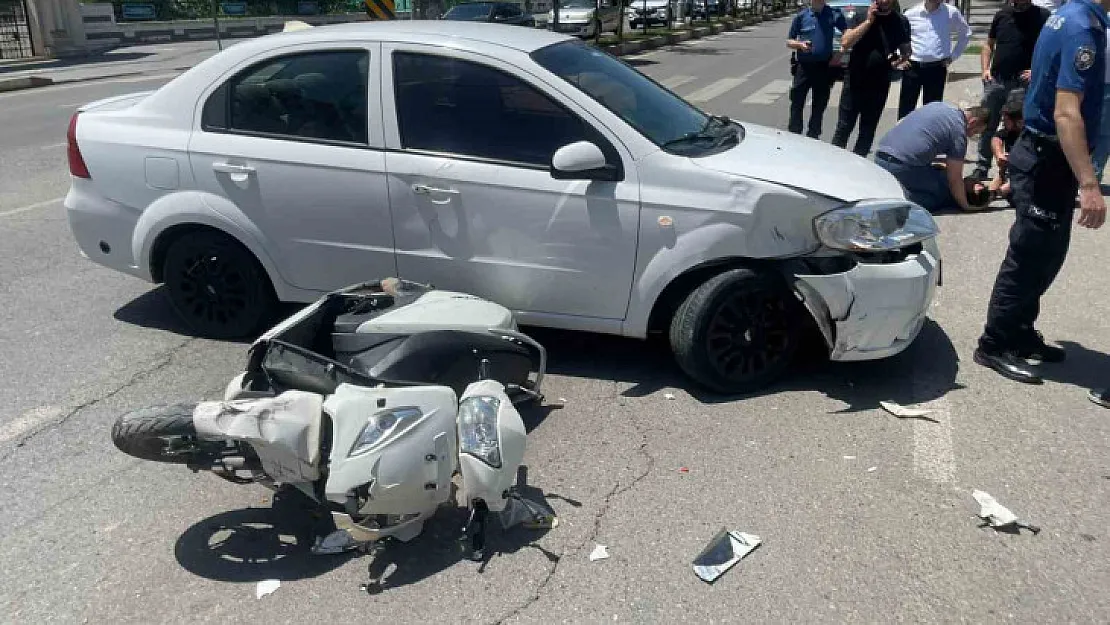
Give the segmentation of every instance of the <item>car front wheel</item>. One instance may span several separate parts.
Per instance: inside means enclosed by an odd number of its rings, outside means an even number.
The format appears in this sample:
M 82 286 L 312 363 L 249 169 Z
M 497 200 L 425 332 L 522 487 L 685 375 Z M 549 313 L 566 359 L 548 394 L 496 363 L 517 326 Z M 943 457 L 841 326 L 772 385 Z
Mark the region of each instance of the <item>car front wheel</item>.
M 797 305 L 789 291 L 776 276 L 760 273 L 744 267 L 724 272 L 708 280 L 693 291 L 678 308 L 671 321 L 670 334 L 671 347 L 679 367 L 699 385 L 719 393 L 746 393 L 765 387 L 780 378 L 790 365 L 797 351 L 802 327 Z
M 212 339 L 237 339 L 247 337 L 261 330 L 276 306 L 276 299 L 267 275 L 253 255 L 235 240 L 221 233 L 210 231 L 200 231 L 183 235 L 170 244 L 166 254 L 163 274 L 170 301 L 178 316 L 199 336 Z

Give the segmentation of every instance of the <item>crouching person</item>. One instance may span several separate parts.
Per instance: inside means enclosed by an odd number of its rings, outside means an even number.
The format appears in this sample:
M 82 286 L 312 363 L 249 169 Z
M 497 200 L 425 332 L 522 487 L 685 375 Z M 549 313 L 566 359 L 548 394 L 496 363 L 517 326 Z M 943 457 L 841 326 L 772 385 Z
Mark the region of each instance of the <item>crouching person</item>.
M 1000 198 L 1009 199 L 1011 193 L 1009 180 L 1008 163 L 1009 153 L 1020 134 L 1023 127 L 1023 111 L 1024 89 L 1018 89 L 1013 91 L 1010 97 L 1001 110 L 1001 121 L 992 138 L 992 151 L 998 166 L 998 173 L 992 180 L 989 187 L 991 200 Z
M 989 201 L 989 193 L 984 185 L 964 178 L 963 171 L 969 137 L 977 136 L 984 130 L 989 114 L 988 108 L 979 106 L 960 108 L 947 102 L 937 101 L 914 110 L 896 124 L 881 140 L 874 161 L 893 174 L 906 190 L 908 199 L 931 211 L 941 210 L 954 207 L 964 211 L 973 211 L 986 206 Z M 934 164 L 941 155 L 945 156 L 938 166 Z

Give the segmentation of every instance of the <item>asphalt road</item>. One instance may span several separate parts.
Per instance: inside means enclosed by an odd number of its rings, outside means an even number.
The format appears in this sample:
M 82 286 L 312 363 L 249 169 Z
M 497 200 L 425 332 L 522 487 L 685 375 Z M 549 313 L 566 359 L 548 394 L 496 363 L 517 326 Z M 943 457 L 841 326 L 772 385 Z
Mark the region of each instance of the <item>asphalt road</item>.
M 299 515 L 272 508 L 265 490 L 130 459 L 110 445 L 109 426 L 120 412 L 152 403 L 217 397 L 244 362 L 244 345 L 194 339 L 181 331 L 157 289 L 86 262 L 76 251 L 59 200 L 67 188 L 64 127 L 77 103 L 159 84 L 167 79 L 135 77 L 0 95 L 0 380 L 0 611 L 5 622 L 229 622 L 233 621 L 510 622 L 851 621 L 1104 622 L 1110 610 L 1110 413 L 1085 401 L 1087 387 L 1110 380 L 1110 305 L 1106 300 L 1109 232 L 1076 229 L 1070 260 L 1044 303 L 1042 329 L 1069 349 L 1069 362 L 1050 369 L 1043 387 L 1013 385 L 970 362 L 994 273 L 1002 257 L 1012 212 L 940 216 L 946 280 L 920 339 L 903 355 L 879 363 L 803 365 L 790 380 L 757 396 L 740 399 L 707 397 L 688 389 L 664 353 L 638 342 L 566 333 L 536 332 L 552 353 L 547 408 L 529 412 L 528 478 L 562 517 L 560 526 L 548 532 L 491 533 L 498 555 L 482 568 L 458 559 L 453 543 L 458 518 L 444 513 L 415 544 L 390 548 L 378 557 L 308 557 Z M 756 123 L 785 126 L 787 62 L 782 21 L 640 57 L 636 65 L 714 112 Z M 711 587 L 692 575 L 690 561 L 722 526 L 759 535 L 764 544 Z M 979 528 L 972 491 L 981 488 L 1044 531 L 1012 535 Z M 898 419 L 877 407 L 882 399 L 931 408 L 930 420 Z M 385 570 L 383 592 L 362 594 L 358 584 Z M 281 578 L 277 592 L 256 601 L 255 581 Z M 596 543 L 607 545 L 611 558 L 592 563 L 588 558 Z M 835 120 L 835 98 L 824 122 L 827 141 Z M 602 358 L 582 355 L 586 344 L 602 348 Z

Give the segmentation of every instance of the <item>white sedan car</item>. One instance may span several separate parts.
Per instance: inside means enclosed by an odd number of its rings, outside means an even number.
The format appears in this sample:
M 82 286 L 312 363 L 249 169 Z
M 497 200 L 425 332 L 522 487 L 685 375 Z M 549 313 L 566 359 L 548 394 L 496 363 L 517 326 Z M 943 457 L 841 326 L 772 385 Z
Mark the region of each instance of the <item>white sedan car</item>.
M 638 337 L 666 333 L 680 367 L 698 383 L 718 391 L 741 392 L 767 385 L 786 370 L 806 328 L 820 331 L 832 360 L 875 359 L 897 354 L 919 334 L 939 280 L 938 228 L 927 211 L 907 201 L 899 183 L 881 167 L 839 148 L 788 133 L 708 115 L 614 57 L 564 34 L 501 25 L 435 21 L 390 21 L 309 28 L 240 42 L 194 67 L 155 91 L 109 98 L 81 106 L 68 131 L 72 186 L 64 203 L 77 246 L 92 261 L 164 286 L 175 311 L 200 335 L 212 338 L 246 336 L 264 329 L 277 302 L 310 302 L 333 288 L 393 275 L 487 298 L 513 310 L 521 324 Z

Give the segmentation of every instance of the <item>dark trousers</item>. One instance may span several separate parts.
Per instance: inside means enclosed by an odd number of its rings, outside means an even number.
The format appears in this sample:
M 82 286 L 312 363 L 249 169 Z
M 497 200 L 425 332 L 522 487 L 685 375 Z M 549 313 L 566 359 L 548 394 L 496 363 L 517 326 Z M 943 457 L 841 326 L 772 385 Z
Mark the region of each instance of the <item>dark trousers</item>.
M 983 81 L 983 94 L 982 105 L 988 108 L 989 114 L 986 126 L 980 136 L 976 173 L 986 176 L 991 166 L 993 159 L 993 152 L 991 146 L 993 137 L 1001 119 L 1001 110 L 1008 98 L 1011 90 L 1025 86 L 1019 77 L 1000 79 L 992 77 L 991 81 Z
M 947 74 L 947 68 L 942 61 L 923 65 L 912 61 L 910 67 L 903 72 L 900 89 L 898 119 L 903 118 L 915 109 L 920 95 L 923 105 L 942 100 Z
M 906 165 L 880 152 L 875 155 L 875 162 L 888 171 L 899 181 L 906 193 L 907 199 L 932 212 L 956 208 L 958 205 L 950 190 L 945 172 L 930 165 Z
M 1008 170 L 1016 218 L 1009 232 L 1009 246 L 990 296 L 986 324 L 978 345 L 982 350 L 993 353 L 1019 348 L 1034 336 L 1034 325 L 1039 314 L 1041 298 L 1051 285 L 1063 265 L 1069 246 L 1078 183 L 1059 144 L 1024 132 L 1011 150 Z
M 832 84 L 832 74 L 828 62 L 799 62 L 789 94 L 790 100 L 790 115 L 788 125 L 789 132 L 801 134 L 803 126 L 803 110 L 808 93 L 812 91 L 812 101 L 807 136 L 815 139 L 821 136 L 823 116 L 826 109 Z
M 869 154 L 874 140 L 876 129 L 888 96 L 890 85 L 890 80 L 861 80 L 846 74 L 840 100 L 838 122 L 831 143 L 845 149 L 849 138 L 859 120 L 859 129 L 855 146 L 852 152 L 865 157 Z

